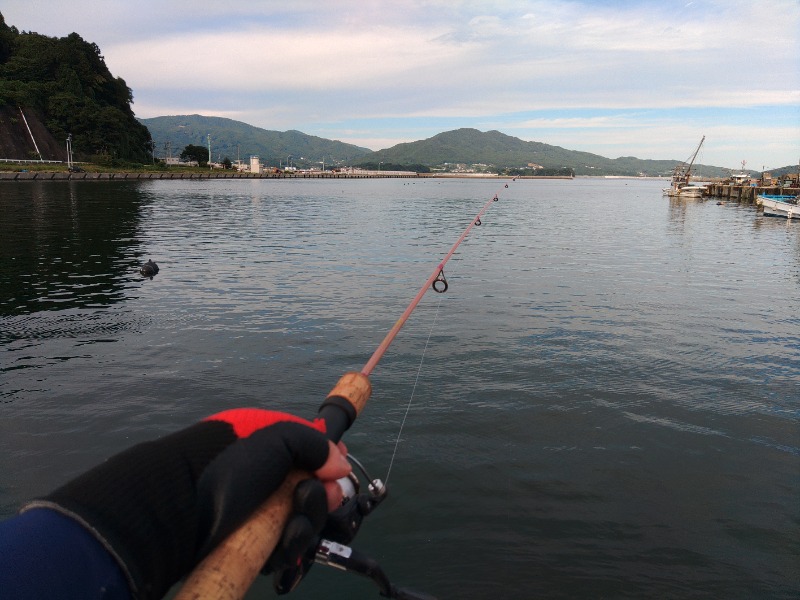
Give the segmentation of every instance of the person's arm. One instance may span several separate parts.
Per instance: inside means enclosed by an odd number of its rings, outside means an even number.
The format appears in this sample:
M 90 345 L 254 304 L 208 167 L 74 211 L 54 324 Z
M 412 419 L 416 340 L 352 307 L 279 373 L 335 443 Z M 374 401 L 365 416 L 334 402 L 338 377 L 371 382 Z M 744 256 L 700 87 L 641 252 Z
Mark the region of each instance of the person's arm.
M 128 584 L 117 562 L 85 528 L 70 518 L 48 509 L 34 509 L 0 523 L 0 596 L 7 600 L 25 600 L 50 598 L 83 599 L 89 600 L 102 599 L 127 600 L 131 598 Z
M 39 500 L 29 503 L 13 522 L 25 526 L 29 515 L 53 512 L 83 529 L 86 534 L 110 556 L 130 591 L 130 596 L 104 596 L 158 600 L 277 489 L 292 468 L 314 473 L 318 478 L 296 486 L 294 515 L 289 521 L 293 531 L 307 532 L 309 542 L 324 524 L 327 511 L 341 501 L 340 490 L 333 482 L 351 471 L 343 446 L 337 447 L 324 436 L 324 421 L 311 423 L 291 415 L 255 409 L 239 409 L 220 413 L 188 428 L 155 441 L 133 446 Z M 77 537 L 58 540 L 58 546 L 68 553 Z M 97 582 L 83 581 L 92 594 Z M 293 558 L 272 556 L 271 563 Z M 10 529 L 16 535 L 25 535 L 25 531 Z M 292 548 L 299 546 L 294 538 Z M 58 592 L 58 597 L 70 597 Z

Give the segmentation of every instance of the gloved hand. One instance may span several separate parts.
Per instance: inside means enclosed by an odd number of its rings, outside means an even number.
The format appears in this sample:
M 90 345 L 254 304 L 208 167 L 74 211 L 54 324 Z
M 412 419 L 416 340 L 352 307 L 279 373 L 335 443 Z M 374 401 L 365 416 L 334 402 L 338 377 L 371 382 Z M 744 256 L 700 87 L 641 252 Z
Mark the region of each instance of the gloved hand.
M 135 598 L 160 598 L 241 523 L 278 488 L 292 468 L 314 472 L 323 484 L 300 482 L 295 493 L 295 512 L 287 529 L 289 545 L 302 545 L 304 539 L 312 540 L 324 525 L 328 509 L 337 505 L 335 480 L 346 475 L 351 469 L 343 446 L 337 447 L 324 436 L 325 421 L 309 422 L 288 414 L 255 409 L 237 409 L 216 414 L 193 426 L 160 439 L 132 447 L 59 488 L 45 498 L 28 504 L 23 510 L 40 507 L 51 508 L 80 522 L 115 558 L 125 574 Z M 305 550 L 280 546 L 269 562 L 278 565 Z

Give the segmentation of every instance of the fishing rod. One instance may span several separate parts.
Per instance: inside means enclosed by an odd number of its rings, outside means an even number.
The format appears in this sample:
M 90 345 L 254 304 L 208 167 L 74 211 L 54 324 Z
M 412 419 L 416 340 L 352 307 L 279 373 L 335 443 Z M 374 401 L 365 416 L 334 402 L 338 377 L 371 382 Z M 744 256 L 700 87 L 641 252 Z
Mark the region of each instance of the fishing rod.
M 457 240 L 450 250 L 429 277 L 398 320 L 385 337 L 361 371 L 362 376 L 368 377 L 372 372 L 405 323 L 419 303 L 429 288 L 441 294 L 447 291 L 448 285 L 443 271 L 444 267 L 473 227 L 481 225 L 481 217 L 492 203 L 500 200 L 496 194 L 487 202 Z
M 295 469 L 288 475 L 279 489 L 252 514 L 249 519 L 220 544 L 190 574 L 174 600 L 199 600 L 205 598 L 216 598 L 220 600 L 241 600 L 265 564 L 281 537 L 284 526 L 290 514 L 294 489 L 299 482 L 313 475 Z M 359 493 L 359 478 L 352 476 L 342 485 L 346 500 L 344 505 L 329 515 L 328 524 L 322 534 L 336 539 L 323 538 L 297 568 L 288 569 L 277 575 L 275 587 L 279 593 L 291 592 L 314 561 L 373 578 L 383 596 L 400 600 L 433 600 L 430 596 L 395 587 L 389 581 L 377 563 L 345 545 L 354 537 L 362 521 L 386 496 L 386 488 L 379 479 L 371 479 L 358 461 L 354 461 L 369 482 L 367 493 Z M 317 414 L 325 421 L 327 437 L 336 444 L 364 409 L 372 391 L 369 377 L 429 288 L 442 294 L 449 288 L 443 268 L 473 228 L 482 224 L 481 217 L 499 197 L 496 192 L 485 204 L 437 266 L 379 345 L 360 372 L 347 372 L 339 380 L 325 399 Z

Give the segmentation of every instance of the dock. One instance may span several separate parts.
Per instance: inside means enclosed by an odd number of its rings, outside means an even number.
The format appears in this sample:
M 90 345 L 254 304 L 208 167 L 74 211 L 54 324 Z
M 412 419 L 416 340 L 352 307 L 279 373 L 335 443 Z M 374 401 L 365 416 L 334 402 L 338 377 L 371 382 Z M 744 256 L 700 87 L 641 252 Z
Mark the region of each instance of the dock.
M 735 201 L 747 203 L 755 203 L 757 195 L 796 195 L 800 193 L 800 189 L 793 187 L 791 188 L 780 186 L 736 185 L 728 183 L 713 183 L 709 184 L 704 184 L 706 188 L 703 197 L 714 198 L 727 201 Z

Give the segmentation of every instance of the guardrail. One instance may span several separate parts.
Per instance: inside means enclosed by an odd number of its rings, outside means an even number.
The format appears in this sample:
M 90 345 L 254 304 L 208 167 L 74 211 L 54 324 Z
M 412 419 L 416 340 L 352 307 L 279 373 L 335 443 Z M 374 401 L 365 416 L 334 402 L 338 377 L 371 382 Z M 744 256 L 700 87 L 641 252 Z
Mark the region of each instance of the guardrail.
M 0 162 L 7 163 L 30 164 L 64 164 L 64 161 L 52 160 L 26 159 L 16 159 L 0 158 Z
M 7 181 L 32 181 L 71 180 L 92 181 L 105 180 L 146 180 L 157 179 L 161 180 L 220 179 L 300 179 L 309 178 L 342 179 L 404 178 L 415 178 L 419 175 L 410 172 L 404 175 L 331 173 L 266 173 L 258 174 L 225 172 L 221 171 L 204 173 L 108 173 L 86 172 L 55 172 L 33 171 L 7 172 L 0 171 L 0 182 Z

